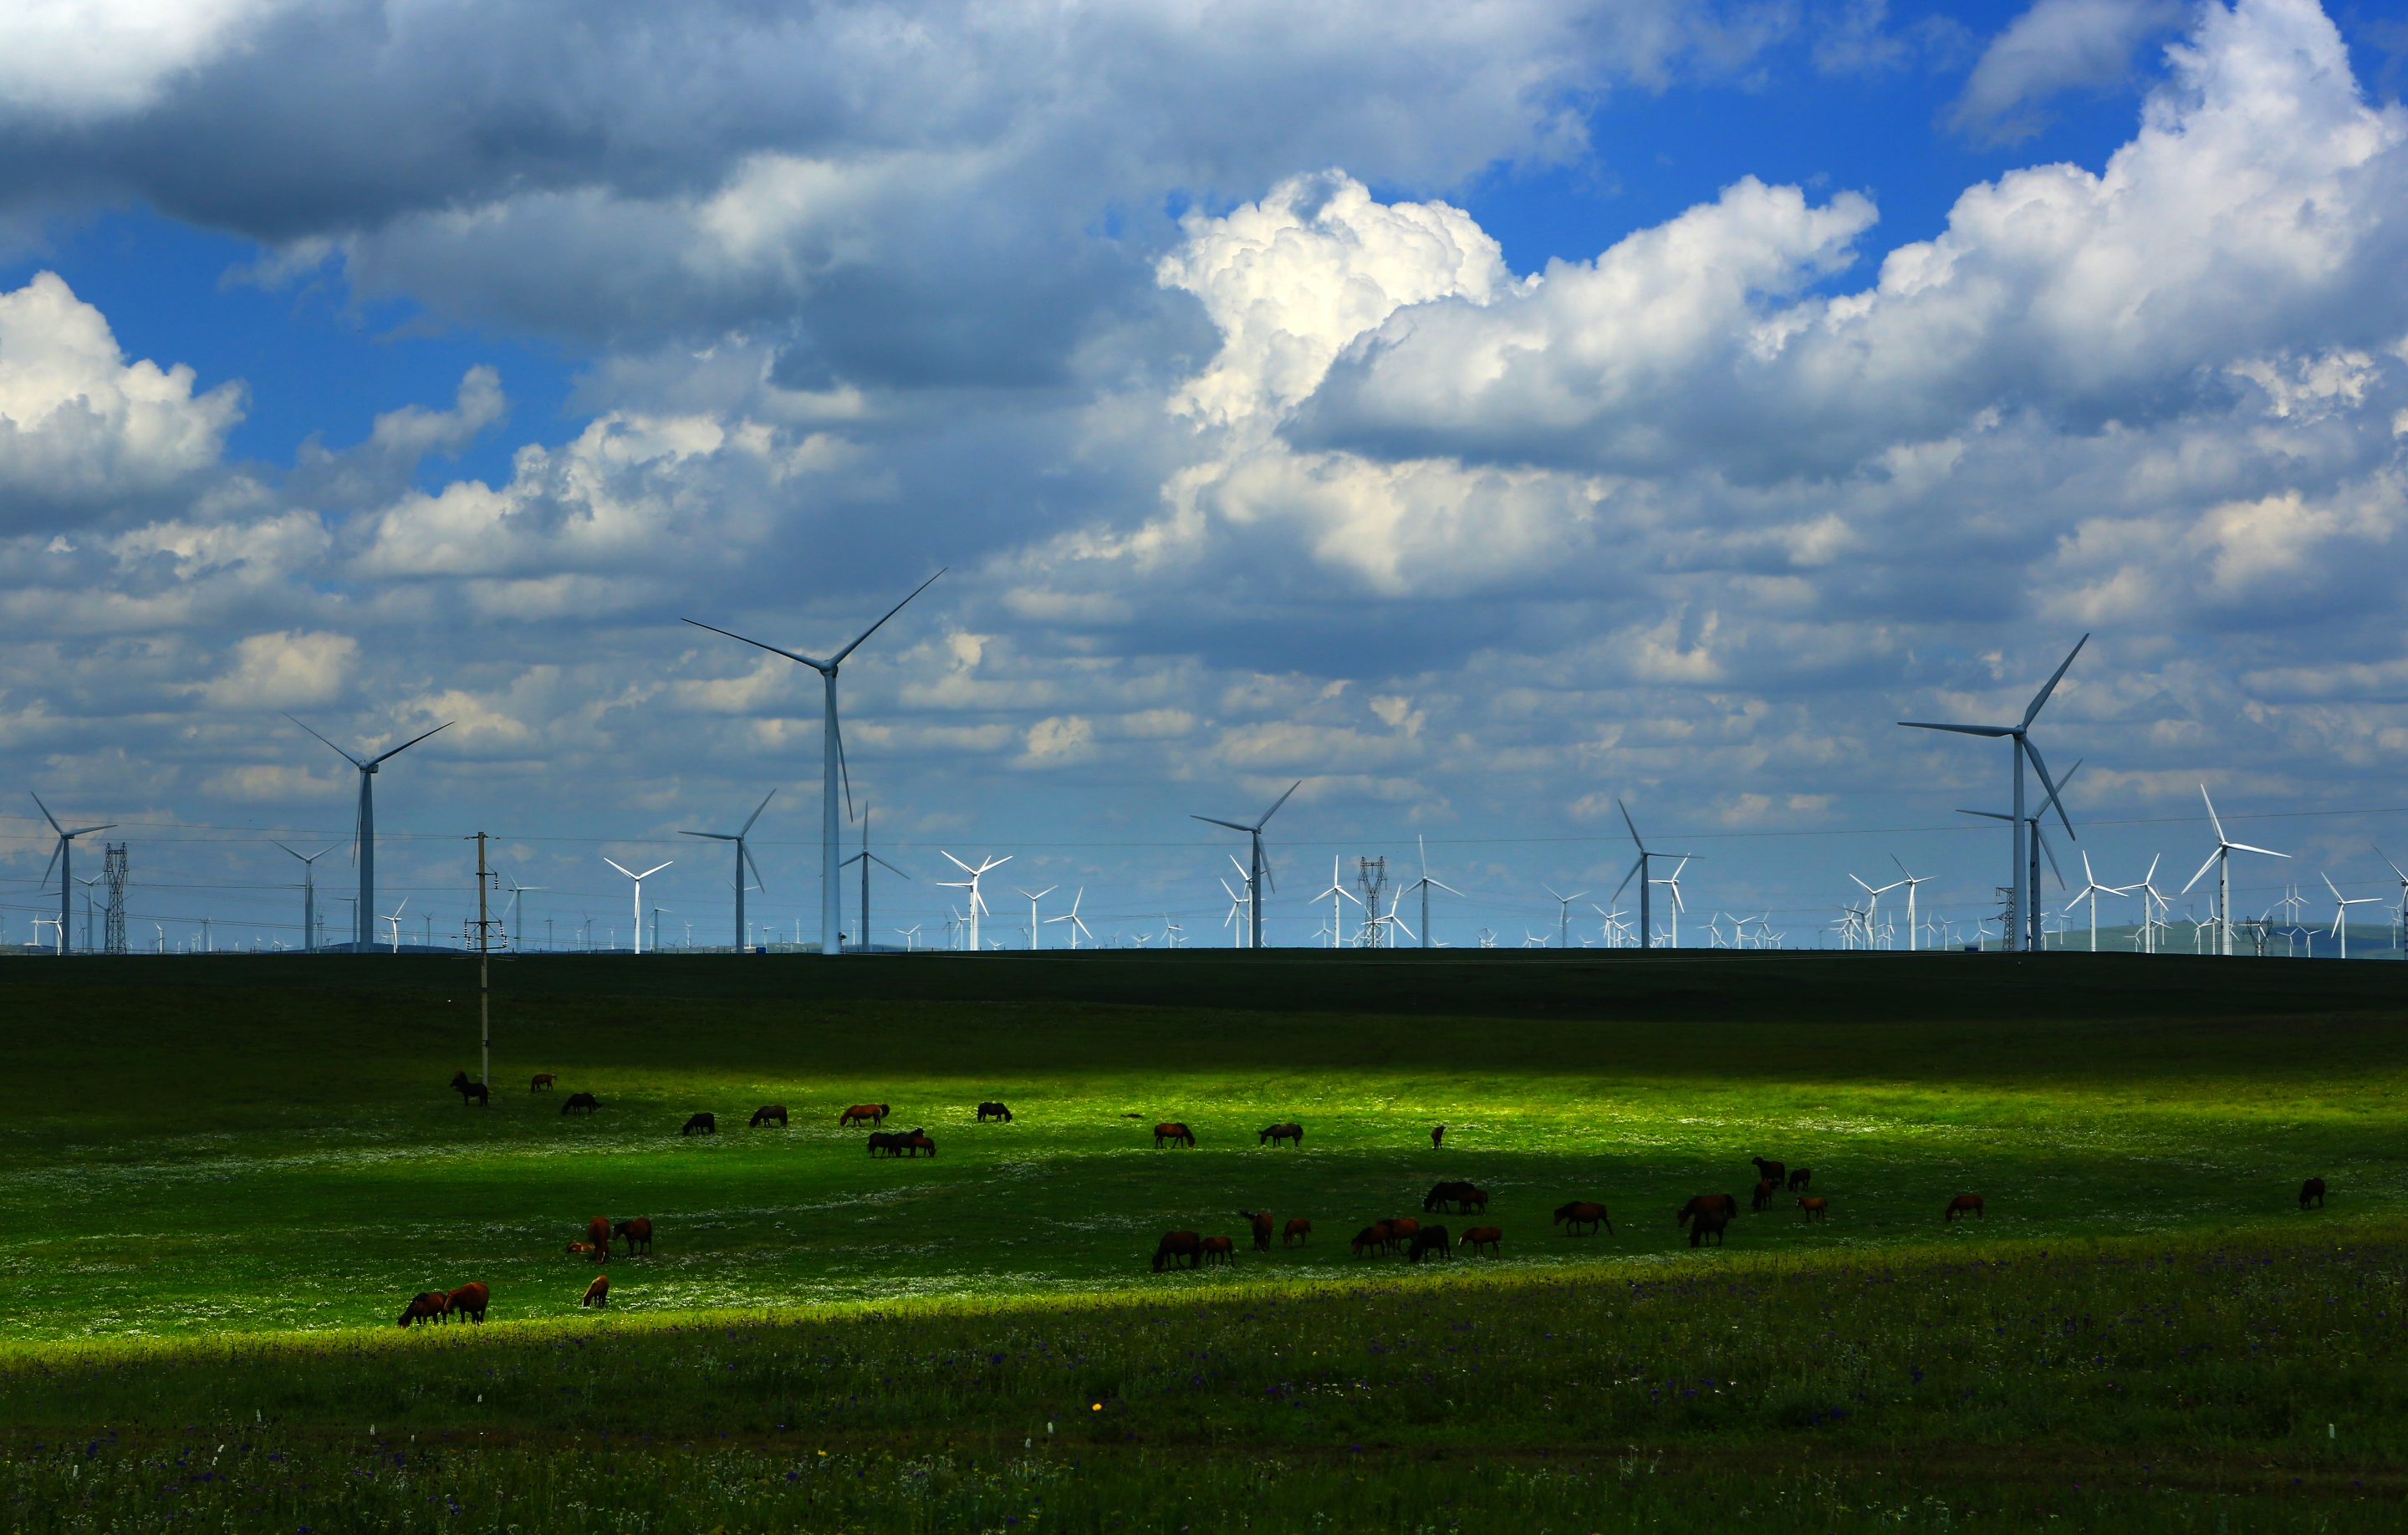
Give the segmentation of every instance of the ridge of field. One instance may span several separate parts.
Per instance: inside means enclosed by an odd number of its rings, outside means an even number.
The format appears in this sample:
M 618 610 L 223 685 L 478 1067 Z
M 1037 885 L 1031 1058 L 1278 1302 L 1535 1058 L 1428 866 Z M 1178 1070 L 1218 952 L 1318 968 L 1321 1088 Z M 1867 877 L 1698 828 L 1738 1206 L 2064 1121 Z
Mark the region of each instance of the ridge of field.
M 593 1214 L 652 1218 L 657 1255 L 611 1260 L 615 1305 L 637 1311 L 1102 1291 L 1308 1285 L 1395 1259 L 1353 1257 L 1344 1240 L 1368 1221 L 1410 1212 L 1439 1178 L 1469 1178 L 1494 1196 L 1486 1214 L 1437 1220 L 1504 1227 L 1502 1268 L 1570 1271 L 1605 1257 L 1713 1264 L 1683 1244 L 1670 1212 L 1697 1192 L 1747 1194 L 1753 1155 L 1813 1168 L 1830 1220 L 1809 1226 L 1787 1195 L 1733 1226 L 1729 1252 L 1799 1254 L 1974 1240 L 2230 1229 L 2408 1215 L 2402 1035 L 2388 968 L 2119 955 L 1248 954 L 528 959 L 495 968 L 494 1104 L 468 1108 L 442 1083 L 478 1060 L 473 963 L 407 955 L 86 960 L 0 966 L 7 1081 L 39 1085 L 0 1128 L 0 1170 L 20 1223 L 0 1274 L 21 1302 L 0 1313 L 0 1340 L 339 1327 L 390 1320 L 417 1291 L 488 1283 L 498 1318 L 571 1313 L 593 1269 L 563 1252 Z M 1176 1227 L 1242 1237 L 1241 1209 L 1312 1219 L 1312 1241 L 1203 1273 L 1148 1274 L 1156 1237 Z M 892 1128 L 927 1127 L 937 1158 L 871 1159 L 837 1111 L 857 1101 L 893 1103 Z M 1550 1218 L 1570 1198 L 1605 1201 L 1616 1231 L 1575 1239 Z M 1942 1205 L 1968 1190 L 1988 1200 L 1978 1227 L 1942 1227 Z M 1296 1117 L 1308 1128 L 1302 1151 L 1259 1146 L 1260 1126 Z M 2334 1210 L 2300 1212 L 2294 1195 L 2307 1175 L 2329 1179 Z M 1154 1149 L 1156 1119 L 1193 1125 L 1198 1149 Z M 605 1104 L 591 1120 L 561 1115 L 559 1097 L 583 1089 Z M 779 1101 L 791 1129 L 746 1129 L 753 1107 Z M 985 1098 L 1013 1105 L 1011 1125 L 972 1123 Z M 677 1133 L 695 1110 L 718 1115 L 718 1136 Z M 558 1073 L 558 1096 L 525 1090 L 535 1070 Z

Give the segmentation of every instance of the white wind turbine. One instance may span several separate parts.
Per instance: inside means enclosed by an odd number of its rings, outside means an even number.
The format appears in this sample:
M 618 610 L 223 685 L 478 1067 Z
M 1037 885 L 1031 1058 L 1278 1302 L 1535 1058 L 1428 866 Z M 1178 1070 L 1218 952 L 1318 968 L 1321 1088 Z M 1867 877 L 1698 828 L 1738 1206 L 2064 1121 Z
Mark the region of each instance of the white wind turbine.
M 393 913 L 384 915 L 378 919 L 390 925 L 392 935 L 392 953 L 397 956 L 399 945 L 399 924 L 402 912 L 406 910 L 408 898 L 405 897 Z
M 1044 920 L 1048 923 L 1067 923 L 1070 948 L 1075 951 L 1079 946 L 1079 939 L 1083 934 L 1092 944 L 1094 937 L 1079 917 L 1079 909 L 1083 897 L 1083 887 L 1080 887 L 1074 897 L 1073 909 L 1068 914 Z
M 1668 886 L 1671 904 L 1671 914 L 1670 925 L 1670 947 L 1676 949 L 1680 946 L 1680 917 L 1685 910 L 1679 881 L 1680 876 L 1690 857 L 1683 855 L 1670 877 L 1645 882 Z
M 1427 870 L 1426 845 L 1421 836 L 1417 834 L 1417 848 L 1420 852 L 1421 878 L 1404 893 L 1420 892 L 1422 928 L 1417 940 L 1422 948 L 1431 947 L 1429 903 L 1429 893 L 1433 888 L 1442 890 L 1461 897 L 1461 893 L 1431 878 Z
M 1896 888 L 1906 882 L 1894 882 L 1881 887 L 1874 887 L 1851 872 L 1850 878 L 1868 893 L 1870 898 L 1867 913 L 1868 949 L 1873 947 L 1871 935 L 1878 927 L 1878 901 L 1881 895 Z
M 1916 935 L 1917 890 L 1921 882 L 1928 882 L 1934 876 L 1913 876 L 1897 855 L 1893 854 L 1893 863 L 1899 868 L 1903 878 L 1901 882 L 1908 890 L 1910 934 L 1910 952 L 1914 952 L 1920 947 Z
M 1240 922 L 1248 903 L 1245 897 L 1231 889 L 1226 879 L 1221 883 L 1231 902 L 1223 925 L 1232 929 L 1233 948 L 1243 948 L 1247 930 Z
M 824 687 L 824 719 L 823 738 L 823 955 L 840 954 L 841 893 L 839 886 L 840 851 L 838 814 L 840 775 L 850 778 L 844 767 L 838 700 L 838 672 L 844 660 L 907 604 L 946 571 L 941 568 L 848 644 L 822 661 L 688 619 L 688 623 L 807 666 L 822 674 Z
M 1331 886 L 1314 897 L 1315 901 L 1326 897 L 1332 899 L 1332 912 L 1330 922 L 1333 949 L 1340 946 L 1340 934 L 1343 931 L 1341 900 L 1354 900 L 1359 907 L 1362 903 L 1360 898 L 1343 887 L 1340 881 L 1340 858 L 1333 854 L 1333 874 Z
M 2386 897 L 2343 897 L 2329 875 L 2322 875 L 2338 905 L 2333 931 L 2340 940 L 2340 958 L 2347 959 L 2346 912 L 2349 906 L 2357 904 L 2383 904 Z
M 2217 874 L 2216 923 L 2218 926 L 2221 956 L 2231 955 L 2231 923 L 2229 910 L 2229 855 L 2233 852 L 2245 852 L 2285 858 L 2291 855 L 2266 849 L 2231 842 L 2225 834 L 2202 782 L 2201 791 L 2217 840 L 2216 849 L 2182 890 L 2186 895 L 2213 867 Z
M 1587 895 L 1586 891 L 1578 891 L 1567 896 L 1556 893 L 1551 887 L 1542 883 L 1541 888 L 1559 902 L 1559 947 L 1570 948 L 1569 919 L 1569 907 L 1571 902 Z
M 634 952 L 639 955 L 643 951 L 643 909 L 641 893 L 643 880 L 672 865 L 674 860 L 666 861 L 639 874 L 620 865 L 606 855 L 604 861 L 634 882 L 634 916 L 632 943 Z
M 1017 894 L 1031 901 L 1031 922 L 1029 929 L 1030 952 L 1036 952 L 1039 946 L 1038 941 L 1040 926 L 1038 911 L 1038 902 L 1044 895 L 1052 893 L 1059 885 L 1047 887 L 1043 890 L 1033 894 L 1015 888 Z
M 1010 860 L 1011 854 L 1002 858 L 985 857 L 976 869 L 941 849 L 940 854 L 971 877 L 966 882 L 938 882 L 939 887 L 967 889 L 969 893 L 967 924 L 969 948 L 972 953 L 981 951 L 981 917 L 987 912 L 980 882 L 984 873 Z
M 2393 914 L 2394 948 L 2398 950 L 2408 944 L 2408 871 L 2403 871 L 2376 847 L 2372 849 L 2392 868 L 2401 885 L 2399 906 Z
M 2109 887 L 2097 882 L 2085 850 L 2082 855 L 2086 884 L 2066 906 L 2065 912 L 2070 913 L 2073 907 L 2087 902 L 2089 925 L 2089 953 L 2097 954 L 2098 929 L 2098 897 L 2101 895 L 2126 896 L 2132 887 Z

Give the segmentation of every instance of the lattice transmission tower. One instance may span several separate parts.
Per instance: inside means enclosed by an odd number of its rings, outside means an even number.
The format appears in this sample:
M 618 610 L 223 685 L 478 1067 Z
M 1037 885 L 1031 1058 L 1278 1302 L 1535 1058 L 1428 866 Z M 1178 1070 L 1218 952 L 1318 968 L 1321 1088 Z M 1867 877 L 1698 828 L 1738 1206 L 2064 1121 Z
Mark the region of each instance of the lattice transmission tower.
M 103 880 L 107 891 L 103 952 L 108 954 L 122 955 L 127 953 L 125 897 L 130 870 L 128 843 L 106 843 Z
M 1386 925 L 1382 920 L 1381 896 L 1386 884 L 1385 861 L 1384 856 L 1378 858 L 1358 857 L 1358 887 L 1361 892 L 1363 920 L 1356 941 L 1357 947 L 1375 948 L 1382 945 Z

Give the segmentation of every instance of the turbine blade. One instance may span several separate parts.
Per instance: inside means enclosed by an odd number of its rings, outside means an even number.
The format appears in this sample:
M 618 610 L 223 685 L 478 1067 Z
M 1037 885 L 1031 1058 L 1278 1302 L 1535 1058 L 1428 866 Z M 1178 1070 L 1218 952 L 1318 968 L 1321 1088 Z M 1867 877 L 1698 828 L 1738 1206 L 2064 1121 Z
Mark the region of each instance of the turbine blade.
M 1956 812 L 1985 818 L 2005 821 L 2010 821 L 2014 819 L 2011 815 L 2000 812 L 1987 812 L 1959 808 Z
M 1450 894 L 1455 895 L 1461 899 L 1461 893 L 1434 880 L 1426 882 L 1434 888 L 1446 891 Z
M 605 855 L 605 861 L 614 868 L 632 879 L 637 877 L 624 867 L 617 864 L 615 860 Z
M 2015 735 L 2016 727 L 1977 725 L 1915 721 L 1897 721 L 1898 724 L 1904 727 L 1924 728 L 1991 738 Z
M 2026 736 L 2020 739 L 2021 748 L 2030 759 L 2047 793 L 2047 798 L 2035 817 L 2035 821 L 2043 820 L 2050 808 L 2055 808 L 2070 837 L 2078 840 L 2061 802 L 2061 789 L 2071 782 L 2082 765 L 2079 758 L 2061 782 L 2053 782 L 2037 748 Z
M 948 567 L 944 567 L 923 582 L 828 661 L 827 667 L 832 670 L 906 605 L 945 573 Z
M 2235 851 L 2242 851 L 2288 859 L 2290 854 L 2246 844 L 2228 843 L 2225 845 Z
M 2219 819 L 2214 810 L 2212 801 L 2202 782 L 2200 786 L 2203 802 L 2206 806 L 2217 841 L 2221 844 L 2228 840 L 2222 831 Z
M 2050 679 L 2034 696 L 2024 716 L 2023 724 L 2027 729 L 2037 715 L 2090 637 L 2086 633 Z
M 39 798 L 38 794 L 32 795 L 46 819 L 55 831 L 64 836 L 64 829 L 48 810 L 46 805 Z
M 800 654 L 690 619 L 685 618 L 682 622 L 765 650 L 824 672 L 827 670 L 832 663 L 823 663 Z
M 356 757 L 294 717 L 288 713 L 283 716 L 337 752 L 355 767 L 364 768 L 366 765 Z
M 2377 847 L 2371 843 L 2369 844 L 2387 865 L 2392 868 L 2404 885 L 2408 885 L 2408 871 L 2404 871 Z
M 1633 877 L 1637 876 L 1644 865 L 1644 854 L 1640 859 L 1635 861 L 1630 869 L 1617 885 L 1610 899 L 1618 899 L 1623 891 Z
M 2192 879 L 2184 885 L 2178 894 L 2186 895 L 2209 870 L 2215 865 L 2222 854 L 2223 850 L 2220 845 L 2217 853 L 2212 854 Z
M 773 787 L 736 836 L 739 839 L 748 834 L 777 791 Z
M 2056 876 L 2061 890 L 2065 887 L 2066 882 L 2047 839 L 2036 821 L 2034 830 L 2035 836 L 2052 871 Z
M 912 877 L 896 868 L 882 858 L 873 854 L 865 854 L 874 862 L 910 881 Z
M 422 741 L 456 722 L 446 722 L 384 753 L 364 764 L 363 768 L 371 768 Z
M 1217 819 L 1191 813 L 1191 818 L 1230 829 L 1250 834 L 1254 832 L 1257 828 Z
M 2343 900 L 2338 889 L 2330 880 L 2329 874 L 2320 873 L 2320 876 L 2338 902 Z
M 681 831 L 679 835 L 686 835 L 713 839 L 736 841 L 741 840 L 740 836 L 734 834 L 720 834 L 698 831 Z
M 1616 802 L 1635 844 L 1644 852 L 1643 840 L 1636 831 L 1635 823 L 1628 812 L 1627 805 L 1619 796 Z
M 1291 785 L 1290 789 L 1282 795 L 1262 816 L 1252 829 L 1259 831 L 1302 783 L 1300 779 Z
M 839 770 L 846 808 L 846 816 L 849 824 L 855 819 L 853 797 L 850 790 L 849 763 L 845 753 L 838 712 L 832 708 L 828 712 L 827 725 L 832 734 L 837 750 Z

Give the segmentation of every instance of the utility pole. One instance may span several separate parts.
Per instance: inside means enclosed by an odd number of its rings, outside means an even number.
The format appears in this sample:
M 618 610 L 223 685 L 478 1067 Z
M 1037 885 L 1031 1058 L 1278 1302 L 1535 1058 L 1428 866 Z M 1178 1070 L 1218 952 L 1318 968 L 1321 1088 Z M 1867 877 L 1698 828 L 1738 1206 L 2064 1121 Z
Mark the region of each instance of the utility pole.
M 480 1082 L 490 1089 L 490 953 L 492 933 L 495 925 L 490 918 L 488 908 L 488 893 L 494 879 L 487 867 L 486 853 L 487 834 L 480 832 L 473 835 L 478 846 L 477 887 L 478 893 L 477 946 L 480 958 Z

